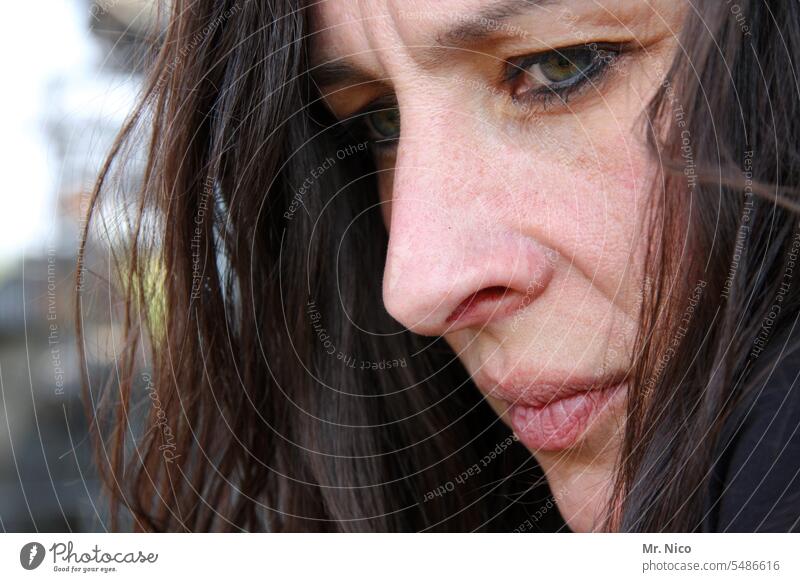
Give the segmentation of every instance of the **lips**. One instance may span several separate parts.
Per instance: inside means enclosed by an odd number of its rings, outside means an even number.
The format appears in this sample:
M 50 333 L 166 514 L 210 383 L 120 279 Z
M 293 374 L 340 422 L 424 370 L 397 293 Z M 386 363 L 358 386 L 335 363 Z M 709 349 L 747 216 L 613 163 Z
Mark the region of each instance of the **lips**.
M 619 377 L 587 378 L 566 377 L 561 381 L 552 379 L 547 381 L 533 380 L 525 381 L 517 377 L 510 381 L 498 382 L 477 382 L 487 395 L 505 401 L 509 406 L 507 416 L 513 430 L 523 444 L 530 449 L 552 452 L 564 450 L 574 446 L 584 437 L 595 419 L 599 417 L 624 390 L 624 379 Z

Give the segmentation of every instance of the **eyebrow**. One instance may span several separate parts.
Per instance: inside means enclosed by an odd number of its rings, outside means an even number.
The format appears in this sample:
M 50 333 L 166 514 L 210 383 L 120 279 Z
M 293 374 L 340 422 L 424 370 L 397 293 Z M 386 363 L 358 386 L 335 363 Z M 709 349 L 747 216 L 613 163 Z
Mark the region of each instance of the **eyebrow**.
M 329 86 L 337 84 L 345 84 L 352 85 L 370 82 L 375 80 L 373 75 L 354 65 L 344 60 L 339 60 L 323 63 L 310 69 L 314 82 L 321 87 Z
M 457 19 L 461 21 L 453 27 L 435 34 L 436 46 L 426 48 L 427 56 L 423 56 L 421 60 L 427 68 L 434 68 L 443 62 L 445 55 L 443 49 L 461 48 L 478 43 L 499 35 L 507 36 L 516 31 L 502 30 L 502 25 L 512 18 L 534 9 L 560 3 L 564 0 L 500 0 L 470 15 Z M 372 74 L 344 60 L 332 60 L 313 67 L 310 71 L 315 83 L 320 87 L 344 84 L 351 85 L 377 81 Z

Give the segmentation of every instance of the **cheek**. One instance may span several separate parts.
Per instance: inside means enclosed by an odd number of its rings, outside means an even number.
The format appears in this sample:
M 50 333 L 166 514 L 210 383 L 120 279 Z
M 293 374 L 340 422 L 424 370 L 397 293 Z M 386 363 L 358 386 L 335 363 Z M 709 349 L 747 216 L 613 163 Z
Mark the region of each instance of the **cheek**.
M 558 251 L 567 264 L 591 280 L 592 284 L 618 303 L 626 303 L 634 296 L 640 277 L 640 262 L 644 239 L 641 228 L 645 211 L 650 202 L 655 167 L 642 143 L 633 141 L 632 134 L 589 125 L 578 131 L 572 131 L 546 148 L 526 157 L 527 163 L 516 154 L 518 168 L 526 168 L 518 174 L 520 193 L 515 204 L 529 233 Z M 574 136 L 592 134 L 580 140 Z

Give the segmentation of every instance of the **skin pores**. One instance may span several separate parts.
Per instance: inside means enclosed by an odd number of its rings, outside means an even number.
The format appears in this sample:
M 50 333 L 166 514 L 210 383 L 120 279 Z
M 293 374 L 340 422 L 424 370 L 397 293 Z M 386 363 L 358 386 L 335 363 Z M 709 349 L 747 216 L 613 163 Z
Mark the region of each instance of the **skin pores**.
M 373 141 L 384 218 L 390 238 L 383 280 L 384 304 L 393 317 L 416 333 L 444 336 L 502 420 L 512 428 L 543 467 L 560 511 L 575 532 L 599 528 L 614 473 L 624 421 L 626 386 L 621 381 L 630 363 L 642 286 L 643 217 L 652 195 L 657 165 L 645 146 L 646 121 L 641 114 L 670 65 L 683 6 L 673 0 L 617 0 L 542 2 L 455 0 L 418 1 L 398 0 L 328 0 L 316 6 L 313 16 L 312 59 L 326 104 L 339 119 L 352 121 Z

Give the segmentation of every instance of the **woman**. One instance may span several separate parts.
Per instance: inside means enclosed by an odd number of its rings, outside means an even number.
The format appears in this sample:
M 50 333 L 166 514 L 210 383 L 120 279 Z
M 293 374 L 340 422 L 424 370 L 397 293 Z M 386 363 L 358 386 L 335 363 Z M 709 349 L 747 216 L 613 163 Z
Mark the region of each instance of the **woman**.
M 149 134 L 145 170 L 127 255 L 118 263 L 127 300 L 118 384 L 95 417 L 99 436 L 99 466 L 114 498 L 114 527 L 148 530 L 404 531 L 789 531 L 800 521 L 800 400 L 794 351 L 800 293 L 794 270 L 800 241 L 797 218 L 800 7 L 782 1 L 458 0 L 405 4 L 399 1 L 241 2 L 175 1 L 141 106 L 131 118 L 98 183 L 93 211 L 122 179 L 122 162 L 140 131 Z

